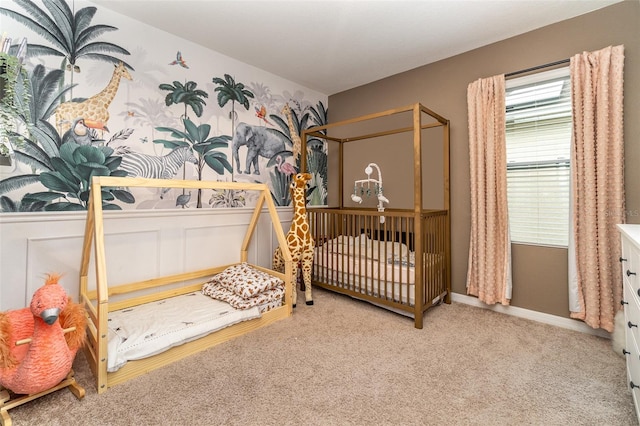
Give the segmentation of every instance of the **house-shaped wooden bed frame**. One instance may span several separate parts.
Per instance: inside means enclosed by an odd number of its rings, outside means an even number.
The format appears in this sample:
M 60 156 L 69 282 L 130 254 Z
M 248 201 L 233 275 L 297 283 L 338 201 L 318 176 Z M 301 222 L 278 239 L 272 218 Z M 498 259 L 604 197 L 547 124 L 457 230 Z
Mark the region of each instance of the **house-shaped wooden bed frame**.
M 106 392 L 107 388 L 158 368 L 281 319 L 288 317 L 292 314 L 292 262 L 280 221 L 268 187 L 263 184 L 224 182 L 111 177 L 93 177 L 87 216 L 80 271 L 80 302 L 84 305 L 88 315 L 87 342 L 84 349 L 87 360 L 96 379 L 98 393 Z M 200 290 L 205 279 L 232 265 L 220 265 L 205 269 L 109 287 L 107 280 L 107 263 L 105 251 L 104 223 L 101 194 L 104 187 L 125 187 L 172 188 L 256 191 L 260 194 L 240 250 L 240 262 L 247 262 L 249 245 L 265 203 L 272 223 L 273 229 L 285 261 L 285 272 L 281 273 L 255 265 L 250 266 L 280 278 L 285 282 L 284 304 L 265 313 L 261 317 L 235 324 L 145 359 L 130 361 L 115 372 L 107 372 L 108 316 L 109 312 Z M 89 273 L 92 247 L 95 251 L 95 289 L 89 289 Z M 123 300 L 113 301 L 108 300 L 115 295 L 128 298 Z

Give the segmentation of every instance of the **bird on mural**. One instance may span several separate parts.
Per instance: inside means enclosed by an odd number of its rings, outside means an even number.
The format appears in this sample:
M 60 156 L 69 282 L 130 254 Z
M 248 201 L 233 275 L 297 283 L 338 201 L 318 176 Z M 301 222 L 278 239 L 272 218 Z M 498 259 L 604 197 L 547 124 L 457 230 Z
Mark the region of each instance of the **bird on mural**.
M 297 172 L 293 165 L 292 165 L 284 160 L 283 160 L 282 156 L 278 155 L 276 158 L 277 168 L 280 172 L 288 176 L 289 176 L 296 173 Z
M 260 108 L 256 107 L 254 107 L 256 112 L 256 116 L 260 119 L 264 121 L 266 123 L 270 125 L 273 125 L 266 119 L 267 113 L 266 108 L 263 104 Z
M 179 65 L 184 68 L 188 69 L 189 68 L 185 61 L 184 60 L 180 51 L 177 51 L 176 58 L 177 59 L 168 64 L 171 65 Z
M 190 200 L 191 196 L 191 192 L 187 193 L 189 194 L 182 194 L 177 197 L 176 202 L 176 206 L 179 206 L 183 208 L 188 208 L 188 203 Z
M 104 131 L 109 131 L 107 127 L 101 122 L 83 118 L 77 118 L 73 123 L 71 127 L 63 136 L 63 143 L 70 141 L 72 141 L 80 145 L 91 145 L 96 139 L 91 129 L 98 129 Z

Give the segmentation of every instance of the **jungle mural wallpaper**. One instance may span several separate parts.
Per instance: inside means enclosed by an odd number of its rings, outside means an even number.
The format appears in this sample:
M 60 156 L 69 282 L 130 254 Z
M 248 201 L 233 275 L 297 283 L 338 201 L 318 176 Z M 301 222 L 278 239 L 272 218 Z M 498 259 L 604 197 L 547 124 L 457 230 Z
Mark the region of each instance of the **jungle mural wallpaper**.
M 290 206 L 289 183 L 300 166 L 301 148 L 300 133 L 311 126 L 327 124 L 326 96 L 105 9 L 99 9 L 86 1 L 42 0 L 12 0 L 1 3 L 2 35 L 0 61 L 0 212 L 64 211 L 86 210 L 88 201 L 89 185 L 92 175 L 137 176 L 151 178 L 260 182 L 268 184 L 276 205 Z M 138 189 L 135 193 L 127 188 L 111 188 L 102 192 L 103 209 L 213 208 L 251 206 L 255 200 L 248 194 L 237 191 L 185 191 L 177 189 Z M 308 204 L 325 206 L 327 198 L 327 149 L 324 140 L 315 138 L 308 141 L 306 157 L 309 171 L 313 176 L 308 193 Z

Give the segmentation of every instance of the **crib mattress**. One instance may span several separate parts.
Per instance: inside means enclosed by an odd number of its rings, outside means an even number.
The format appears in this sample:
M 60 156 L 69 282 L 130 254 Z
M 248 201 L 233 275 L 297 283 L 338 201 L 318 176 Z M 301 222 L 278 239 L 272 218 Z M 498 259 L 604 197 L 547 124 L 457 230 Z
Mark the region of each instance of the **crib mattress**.
M 322 266 L 315 266 L 315 274 L 314 279 L 363 294 L 371 295 L 375 297 L 394 301 L 413 306 L 414 302 L 415 289 L 413 284 L 401 283 L 385 280 L 378 278 L 367 277 L 338 269 L 329 268 Z
M 390 300 L 412 306 L 414 305 L 415 291 L 415 268 L 403 262 L 389 261 L 381 261 L 346 255 L 342 253 L 328 253 L 316 250 L 314 261 L 314 278 L 321 281 L 360 293 Z M 429 253 L 424 255 L 424 268 L 442 268 L 443 256 Z
M 172 347 L 180 345 L 239 322 L 260 317 L 260 306 L 242 310 L 235 309 L 226 302 L 216 300 L 198 291 L 109 313 L 108 324 L 108 347 L 107 372 L 115 372 L 129 361 L 145 358 L 166 351 Z
M 410 264 L 405 261 L 392 258 L 380 261 L 369 257 L 348 255 L 344 253 L 334 252 L 327 252 L 321 248 L 315 249 L 314 256 L 314 264 L 335 272 L 339 275 L 345 274 L 350 275 L 365 276 L 376 281 L 385 281 L 413 285 L 415 282 L 415 269 L 413 265 L 414 259 L 412 252 Z M 440 266 L 443 259 L 442 255 L 427 253 L 423 257 L 424 269 Z

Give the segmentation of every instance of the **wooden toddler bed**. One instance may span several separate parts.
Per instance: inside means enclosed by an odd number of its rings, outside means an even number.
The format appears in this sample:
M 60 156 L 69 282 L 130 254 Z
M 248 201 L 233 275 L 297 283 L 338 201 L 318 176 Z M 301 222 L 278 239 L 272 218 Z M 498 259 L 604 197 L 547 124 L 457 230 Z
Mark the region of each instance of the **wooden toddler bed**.
M 98 392 L 102 393 L 112 386 L 291 315 L 292 311 L 292 262 L 280 221 L 269 191 L 266 185 L 229 182 L 215 182 L 108 177 L 93 177 L 86 224 L 80 272 L 80 298 L 88 313 L 87 341 L 85 355 L 96 378 Z M 205 269 L 113 286 L 107 284 L 107 267 L 101 193 L 103 187 L 129 187 L 206 189 L 258 191 L 259 197 L 242 243 L 238 263 L 221 265 Z M 286 272 L 282 273 L 247 263 L 248 247 L 265 203 L 267 207 L 275 236 L 282 250 Z M 266 292 L 276 292 L 268 298 L 247 306 L 238 306 L 234 299 L 235 295 L 220 296 L 223 290 L 215 286 L 230 277 L 243 277 L 248 271 L 279 284 L 278 289 L 262 288 Z M 146 348 L 130 342 L 136 334 L 152 344 Z M 95 280 L 91 281 L 89 276 L 92 248 L 95 252 Z M 248 288 L 237 286 L 238 294 Z M 159 324 L 163 327 L 152 330 L 148 328 Z M 169 343 L 160 343 L 165 337 L 170 338 Z M 133 325 L 143 325 L 139 330 Z
M 307 152 L 306 148 L 309 137 L 338 143 L 339 183 L 338 206 L 331 208 L 307 208 L 312 234 L 316 242 L 312 279 L 314 285 L 354 297 L 414 318 L 415 328 L 422 328 L 425 310 L 442 302 L 450 303 L 449 132 L 449 121 L 419 104 L 403 107 L 309 129 L 302 133 L 302 152 Z M 407 186 L 413 188 L 413 209 L 385 209 L 383 213 L 370 208 L 345 208 L 343 189 L 351 184 L 344 181 L 345 168 L 344 147 L 346 143 L 386 137 L 406 132 L 413 132 L 413 182 Z M 443 208 L 427 209 L 423 207 L 423 171 L 421 150 L 424 130 L 442 128 L 442 136 L 437 151 L 442 153 L 442 179 L 439 190 L 444 194 Z M 351 127 L 362 129 L 364 125 L 382 118 L 397 117 L 389 123 L 397 124 L 402 115 L 410 117 L 412 125 L 404 127 L 393 127 L 366 134 L 346 134 L 345 129 Z M 303 171 L 306 166 L 304 156 L 300 164 Z M 391 199 L 394 194 L 385 192 Z M 397 149 L 395 142 L 391 149 Z

